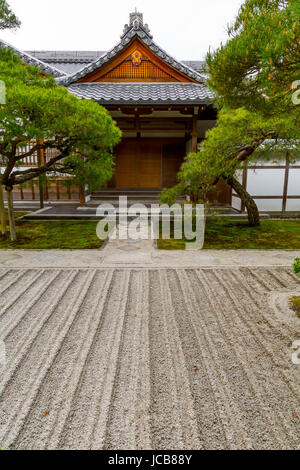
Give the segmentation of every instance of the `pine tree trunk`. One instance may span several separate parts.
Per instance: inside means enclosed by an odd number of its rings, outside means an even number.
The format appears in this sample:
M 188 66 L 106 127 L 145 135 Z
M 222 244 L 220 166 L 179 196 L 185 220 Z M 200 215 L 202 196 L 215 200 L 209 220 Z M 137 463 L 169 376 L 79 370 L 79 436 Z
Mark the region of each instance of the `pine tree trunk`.
M 5 191 L 7 191 L 8 209 L 8 215 L 10 231 L 10 235 L 11 241 L 16 241 L 16 237 L 15 222 L 13 206 L 13 199 L 12 188 L 10 188 Z
M 79 191 L 79 196 L 80 206 L 82 207 L 84 206 L 86 201 L 85 200 L 85 187 L 81 185 L 80 184 Z
M 1 231 L 2 235 L 5 235 L 6 231 L 6 215 L 4 203 L 3 187 L 1 183 L 0 185 L 0 215 Z
M 260 224 L 260 218 L 258 209 L 256 204 L 254 200 L 251 196 L 235 177 L 227 177 L 229 178 L 224 178 L 227 182 L 235 191 L 239 195 L 247 210 L 249 225 L 252 226 L 256 226 Z
M 35 190 L 34 183 L 33 181 L 31 187 L 32 198 L 33 202 L 35 199 Z

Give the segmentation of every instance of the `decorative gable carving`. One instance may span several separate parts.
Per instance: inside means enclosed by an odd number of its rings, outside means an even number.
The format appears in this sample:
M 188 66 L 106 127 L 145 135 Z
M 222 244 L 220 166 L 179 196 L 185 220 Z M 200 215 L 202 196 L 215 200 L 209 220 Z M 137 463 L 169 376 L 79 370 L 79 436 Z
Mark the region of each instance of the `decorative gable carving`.
M 135 37 L 130 43 L 118 56 L 113 58 L 106 64 L 78 81 L 81 82 L 90 82 L 113 81 L 120 82 L 124 81 L 155 82 L 195 82 L 195 81 L 167 64 L 153 53 L 144 43 Z
M 142 53 L 138 50 L 137 50 L 133 52 L 131 56 L 131 60 L 133 64 L 134 65 L 138 66 L 141 65 L 143 56 L 142 57 Z
M 120 64 L 106 74 L 101 77 L 101 81 L 149 81 L 153 82 L 157 81 L 162 82 L 179 81 L 167 72 L 160 67 L 156 65 L 147 58 L 137 51 L 127 58 Z

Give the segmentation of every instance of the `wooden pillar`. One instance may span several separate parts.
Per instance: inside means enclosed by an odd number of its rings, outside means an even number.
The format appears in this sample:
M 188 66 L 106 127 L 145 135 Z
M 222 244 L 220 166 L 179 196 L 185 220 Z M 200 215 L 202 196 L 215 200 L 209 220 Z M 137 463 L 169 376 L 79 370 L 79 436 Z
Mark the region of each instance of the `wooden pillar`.
M 282 208 L 282 213 L 286 212 L 287 195 L 288 189 L 289 173 L 290 161 L 290 157 L 288 152 L 287 151 L 286 158 L 285 176 L 284 181 L 283 195 Z
M 47 200 L 49 199 L 48 182 L 46 175 L 45 176 L 44 191 L 44 199 Z
M 56 196 L 57 200 L 60 200 L 60 191 L 59 180 L 56 180 Z
M 10 235 L 11 241 L 16 241 L 16 236 L 15 221 L 14 217 L 13 200 L 13 195 L 12 188 L 8 188 L 10 189 L 6 189 L 7 198 L 8 208 L 8 215 L 10 231 Z
M 0 181 L 0 217 L 1 231 L 2 235 L 5 235 L 6 231 L 6 214 L 4 202 L 3 186 L 2 185 Z
M 85 200 L 85 189 L 83 185 L 82 184 L 79 188 L 79 196 L 80 206 L 84 206 L 86 201 Z
M 39 176 L 38 179 L 39 190 L 40 208 L 43 209 L 44 207 L 44 200 L 43 189 L 43 185 L 42 176 Z M 41 149 L 38 149 L 37 152 L 38 165 L 39 167 L 42 166 L 41 151 Z
M 43 198 L 44 200 L 48 200 L 49 197 L 47 183 L 47 178 L 45 174 L 45 176 L 46 182 L 42 185 L 43 187 Z M 44 166 L 46 162 L 46 160 L 45 149 L 40 149 L 41 165 L 42 166 Z
M 194 113 L 192 121 L 192 152 L 195 153 L 197 152 L 197 147 L 198 131 L 197 122 L 198 124 L 198 119 L 199 107 L 195 107 L 194 109 Z
M 35 184 L 33 180 L 31 186 L 32 199 L 34 202 L 35 198 Z
M 243 168 L 242 185 L 245 190 L 247 190 L 247 179 L 248 173 L 247 162 L 244 162 Z M 241 212 L 244 212 L 245 210 L 245 205 L 243 201 L 241 204 Z

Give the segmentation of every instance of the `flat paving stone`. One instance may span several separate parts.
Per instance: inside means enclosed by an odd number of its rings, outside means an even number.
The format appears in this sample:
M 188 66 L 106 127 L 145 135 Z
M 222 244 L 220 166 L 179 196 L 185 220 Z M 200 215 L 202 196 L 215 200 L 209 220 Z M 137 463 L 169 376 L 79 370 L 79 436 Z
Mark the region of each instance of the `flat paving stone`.
M 110 264 L 139 265 L 153 264 L 153 261 L 150 253 L 144 253 L 140 252 L 136 253 L 137 252 L 131 253 L 121 253 L 117 252 L 119 253 L 112 253 L 108 254 L 103 257 L 103 264 L 105 264 L 110 265 Z
M 139 250 L 130 252 L 133 256 L 140 251 L 150 255 L 154 266 L 161 267 L 212 267 L 216 266 L 233 267 L 250 266 L 254 267 L 265 266 L 282 266 L 291 267 L 295 258 L 300 256 L 300 251 L 292 250 L 202 250 L 199 252 L 156 250 L 152 245 L 149 251 L 145 246 Z M 0 267 L 14 267 L 18 268 L 23 267 L 33 268 L 38 267 L 99 267 L 103 265 L 103 257 L 109 254 L 125 253 L 120 250 L 117 251 L 108 249 L 109 243 L 104 249 L 100 250 L 0 250 Z M 142 262 L 139 266 L 143 267 Z

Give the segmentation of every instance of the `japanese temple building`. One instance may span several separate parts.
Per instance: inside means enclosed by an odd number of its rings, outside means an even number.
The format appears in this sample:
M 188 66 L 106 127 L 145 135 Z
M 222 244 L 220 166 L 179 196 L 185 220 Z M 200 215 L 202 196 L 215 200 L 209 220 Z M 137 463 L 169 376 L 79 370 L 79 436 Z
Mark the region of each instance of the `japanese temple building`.
M 25 63 L 39 66 L 44 73 L 54 76 L 59 84 L 81 99 L 92 99 L 107 109 L 122 131 L 123 137 L 121 143 L 115 148 L 116 166 L 114 177 L 108 184 L 109 189 L 125 190 L 159 190 L 176 184 L 176 175 L 186 154 L 197 151 L 207 130 L 215 126 L 217 117 L 213 94 L 206 85 L 206 77 L 202 70 L 203 63 L 199 61 L 178 61 L 154 42 L 148 25 L 144 23 L 142 13 L 135 12 L 130 15 L 129 24 L 125 25 L 120 42 L 107 52 L 101 51 L 20 51 L 15 49 Z M 300 166 L 291 167 L 286 161 L 279 164 L 267 167 L 260 165 L 255 168 L 246 169 L 240 178 L 243 184 L 254 189 L 256 201 L 261 210 L 300 210 L 300 195 L 289 194 L 285 175 L 297 170 L 297 178 L 300 177 Z M 222 180 L 212 198 L 217 201 L 241 209 L 241 205 L 238 198 Z M 255 172 L 264 169 L 264 178 L 255 178 Z M 270 176 L 265 171 L 279 169 L 274 180 L 274 174 Z M 274 188 L 274 181 L 279 185 Z
M 110 186 L 117 188 L 125 188 L 158 189 L 174 185 L 176 181 L 176 175 L 186 153 L 197 150 L 197 143 L 205 136 L 205 131 L 215 123 L 216 115 L 212 105 L 213 95 L 205 85 L 205 78 L 200 72 L 186 63 L 179 62 L 168 54 L 154 42 L 148 26 L 143 23 L 143 14 L 134 12 L 130 17 L 129 25 L 125 25 L 121 40 L 114 48 L 98 57 L 91 63 L 85 65 L 80 61 L 85 58 L 79 53 L 78 57 L 62 56 L 39 53 L 32 53 L 41 59 L 58 68 L 68 63 L 66 70 L 75 69 L 72 74 L 58 78 L 58 83 L 68 88 L 70 92 L 81 98 L 92 99 L 105 107 L 116 121 L 123 133 L 122 143 L 116 148 L 116 171 Z

